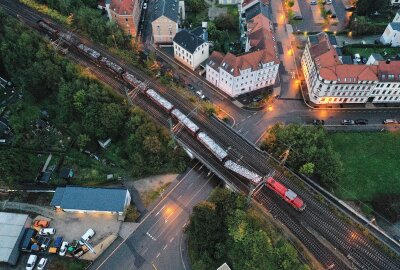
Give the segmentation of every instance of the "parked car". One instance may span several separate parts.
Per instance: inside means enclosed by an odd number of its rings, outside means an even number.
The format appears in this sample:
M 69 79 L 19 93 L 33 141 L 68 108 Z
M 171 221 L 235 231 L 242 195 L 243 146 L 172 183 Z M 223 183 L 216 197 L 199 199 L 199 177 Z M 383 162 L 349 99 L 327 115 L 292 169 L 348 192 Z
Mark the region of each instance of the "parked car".
M 313 125 L 324 125 L 325 124 L 324 120 L 314 119 L 313 121 Z
M 79 242 L 80 245 L 84 245 L 84 242 L 88 241 L 90 239 L 95 235 L 95 231 L 91 228 L 87 230 L 84 235 L 83 234 Z
M 39 232 L 40 235 L 54 235 L 56 232 L 57 231 L 53 228 L 42 228 Z
M 147 9 L 147 3 L 145 3 L 144 2 L 143 7 L 144 10 Z
M 333 18 L 337 18 L 336 14 L 334 13 L 333 12 L 330 16 L 330 18 L 335 19 Z
M 383 124 L 397 124 L 398 123 L 397 120 L 393 119 L 385 119 L 383 122 Z
M 368 124 L 368 120 L 366 119 L 357 119 L 356 121 L 355 119 L 355 124 L 360 125 L 367 125 Z
M 258 102 L 262 100 L 262 97 L 260 96 L 256 96 L 251 100 L 254 102 Z
M 357 62 L 358 63 L 362 62 L 361 61 L 361 57 L 360 54 L 356 53 L 354 56 L 354 58 Z
M 36 239 L 36 241 L 41 250 L 46 250 L 50 244 L 51 243 L 51 239 L 49 237 L 41 236 L 37 236 Z
M 187 87 L 192 91 L 196 90 L 195 89 L 193 85 L 189 83 L 188 85 L 187 83 Z
M 65 256 L 68 246 L 69 243 L 67 241 L 63 241 L 63 242 L 60 249 L 59 250 L 59 255 L 61 256 Z
M 75 258 L 79 258 L 81 256 L 86 252 L 88 251 L 88 248 L 84 245 L 82 246 L 81 246 L 73 251 L 72 254 Z
M 196 94 L 203 100 L 207 99 L 206 98 L 206 97 L 199 89 L 197 92 L 196 90 Z
M 332 0 L 327 0 L 326 3 L 327 5 L 332 4 Z
M 304 18 L 300 15 L 294 15 L 293 18 L 295 20 L 301 20 Z
M 344 125 L 354 125 L 355 124 L 354 120 L 347 120 L 345 119 L 341 121 L 341 124 Z
M 45 220 L 35 220 L 33 226 L 36 227 L 47 228 L 49 225 L 49 221 Z
M 26 267 L 26 270 L 33 270 L 34 267 L 37 259 L 37 255 L 33 255 L 33 254 L 29 256 Z
M 310 5 L 317 5 L 317 1 L 315 0 L 311 0 Z
M 58 236 L 55 240 L 53 246 L 54 248 L 55 246 L 58 250 L 60 248 L 63 242 L 63 238 L 62 236 Z
M 47 263 L 48 259 L 46 258 L 41 258 L 37 266 L 37 270 L 43 270 L 45 267 Z

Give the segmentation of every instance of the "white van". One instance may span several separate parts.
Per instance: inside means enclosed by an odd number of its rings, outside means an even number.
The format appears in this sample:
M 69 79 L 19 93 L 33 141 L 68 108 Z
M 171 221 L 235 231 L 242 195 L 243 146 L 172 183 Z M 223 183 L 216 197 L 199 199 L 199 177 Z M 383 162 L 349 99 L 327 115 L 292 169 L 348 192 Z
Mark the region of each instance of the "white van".
M 95 235 L 95 231 L 94 230 L 90 228 L 91 229 L 88 229 L 84 235 L 83 234 L 79 242 L 82 245 L 84 245 L 84 242 L 88 241 L 90 239 Z
M 57 231 L 53 228 L 42 228 L 39 232 L 40 235 L 54 235 L 56 232 Z
M 26 269 L 27 270 L 33 270 L 34 267 L 37 259 L 37 255 L 30 255 L 27 262 Z

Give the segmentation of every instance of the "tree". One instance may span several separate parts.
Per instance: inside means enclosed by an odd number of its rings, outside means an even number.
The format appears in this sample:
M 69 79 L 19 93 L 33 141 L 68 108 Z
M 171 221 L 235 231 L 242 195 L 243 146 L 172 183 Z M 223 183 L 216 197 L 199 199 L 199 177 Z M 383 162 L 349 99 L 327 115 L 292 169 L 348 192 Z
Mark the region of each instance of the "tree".
M 307 163 L 311 163 L 314 164 L 314 177 L 322 184 L 327 187 L 333 186 L 342 174 L 343 169 L 338 154 L 333 150 L 332 145 L 327 136 L 325 130 L 319 127 L 305 127 L 298 125 L 291 125 L 275 124 L 268 132 L 266 138 L 263 142 L 261 148 L 277 157 L 290 146 L 292 150 L 287 161 L 288 165 L 296 170 L 300 170 L 301 167 Z
M 215 25 L 216 26 L 218 30 L 236 30 L 238 26 L 237 27 L 237 22 L 233 16 L 226 14 L 222 14 L 220 15 L 214 19 Z
M 193 11 L 197 11 L 204 10 L 207 6 L 204 0 L 189 0 L 185 2 L 190 10 Z
M 307 176 L 311 176 L 314 172 L 314 169 L 315 165 L 313 163 L 309 162 L 306 163 L 300 167 L 299 172 Z
M 84 134 L 80 134 L 77 139 L 77 144 L 81 152 L 82 151 L 86 148 L 87 143 L 90 142 L 90 139 L 88 135 Z
M 357 7 L 356 12 L 357 10 L 357 15 L 362 16 L 368 16 L 376 12 L 382 13 L 383 12 L 389 8 L 390 4 L 390 0 L 378 0 L 380 1 L 372 0 L 358 0 L 357 3 Z

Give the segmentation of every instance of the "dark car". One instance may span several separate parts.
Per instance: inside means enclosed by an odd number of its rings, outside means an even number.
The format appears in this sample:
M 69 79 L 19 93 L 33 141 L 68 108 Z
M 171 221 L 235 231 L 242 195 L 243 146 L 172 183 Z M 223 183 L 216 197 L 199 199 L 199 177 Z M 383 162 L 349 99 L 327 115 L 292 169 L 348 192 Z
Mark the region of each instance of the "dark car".
M 368 120 L 366 119 L 357 119 L 356 121 L 355 119 L 355 124 L 360 125 L 367 125 L 368 124 Z
M 313 125 L 324 125 L 325 124 L 324 120 L 314 119 L 313 121 Z
M 333 13 L 330 15 L 330 18 L 334 19 L 332 18 L 337 18 L 337 15 Z
M 196 90 L 195 89 L 193 85 L 191 84 L 187 84 L 187 87 L 192 91 Z
M 257 96 L 253 98 L 252 101 L 254 102 L 258 102 L 262 100 L 262 97 L 261 96 Z
M 63 237 L 60 236 L 56 238 L 53 245 L 54 247 L 59 248 L 61 247 L 63 241 Z

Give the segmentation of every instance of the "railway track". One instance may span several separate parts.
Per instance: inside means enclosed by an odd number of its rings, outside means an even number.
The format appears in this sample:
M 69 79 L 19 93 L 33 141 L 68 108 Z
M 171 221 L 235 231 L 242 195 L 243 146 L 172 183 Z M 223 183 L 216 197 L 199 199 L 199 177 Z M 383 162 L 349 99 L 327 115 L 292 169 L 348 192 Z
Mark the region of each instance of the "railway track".
M 331 269 L 351 269 L 349 264 L 358 269 L 400 269 L 400 263 L 398 258 L 392 258 L 383 252 L 356 228 L 335 216 L 327 206 L 315 199 L 313 192 L 300 186 L 291 180 L 284 177 L 280 171 L 276 171 L 275 178 L 289 187 L 304 199 L 308 206 L 304 213 L 300 214 L 276 197 L 269 190 L 264 189 L 254 198 L 265 206 L 284 224 L 297 236 L 324 266 Z M 218 120 L 208 117 L 201 113 L 197 113 L 191 118 L 221 145 L 227 148 L 232 159 L 237 161 L 261 175 L 265 175 L 274 170 L 276 165 L 273 159 L 254 148 L 252 144 L 245 140 Z M 231 180 L 237 188 L 246 193 L 249 188 L 248 184 L 229 172 L 198 142 L 188 133 L 183 130 L 177 134 L 177 138 L 203 158 L 216 170 L 227 179 Z M 111 60 L 119 64 L 134 75 L 150 82 L 149 86 L 160 91 L 164 97 L 173 102 L 182 112 L 187 113 L 191 112 L 195 106 L 177 93 L 155 84 L 146 74 L 130 67 L 124 62 L 112 56 L 103 46 L 89 45 L 106 56 Z M 72 51 L 67 55 L 75 61 L 89 68 L 100 79 L 124 95 L 127 85 L 104 69 L 99 67 L 88 59 Z M 28 9 L 15 2 L 8 0 L 3 0 L 0 4 L 9 13 L 23 20 L 29 25 L 37 29 L 36 22 L 40 17 L 35 12 Z M 133 102 L 142 108 L 161 124 L 168 126 L 168 115 L 159 109 L 140 92 L 134 98 Z M 308 230 L 304 224 L 310 227 L 324 237 L 348 259 L 347 263 L 325 246 Z

